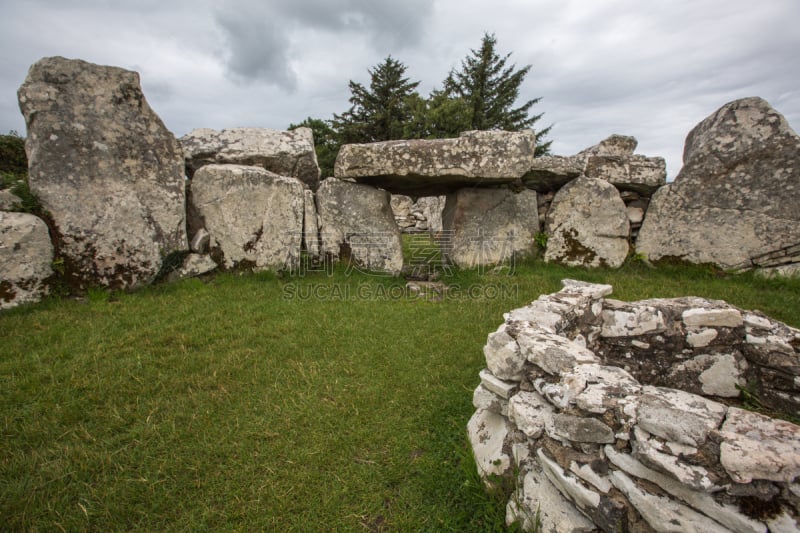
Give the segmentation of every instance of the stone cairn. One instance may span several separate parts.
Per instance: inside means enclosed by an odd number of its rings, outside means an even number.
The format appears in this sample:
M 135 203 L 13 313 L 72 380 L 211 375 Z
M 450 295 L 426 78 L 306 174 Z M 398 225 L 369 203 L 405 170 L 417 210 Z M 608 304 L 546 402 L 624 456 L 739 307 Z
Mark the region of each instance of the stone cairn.
M 197 129 L 177 140 L 146 102 L 136 72 L 57 57 L 35 62 L 17 95 L 28 128 L 29 184 L 50 216 L 41 223 L 20 215 L 0 215 L 0 309 L 37 301 L 47 293 L 55 277 L 80 290 L 94 286 L 128 290 L 162 279 L 173 280 L 216 270 L 292 270 L 347 260 L 361 268 L 397 275 L 404 272 L 401 232 L 433 234 L 447 263 L 464 268 L 499 265 L 536 252 L 544 234 L 548 237 L 544 260 L 582 267 L 620 267 L 633 251 L 649 259 L 672 258 L 736 269 L 759 269 L 789 276 L 800 271 L 800 140 L 780 114 L 758 97 L 728 103 L 694 128 L 686 139 L 685 165 L 673 183 L 667 184 L 664 159 L 635 154 L 636 138 L 616 134 L 575 155 L 534 158 L 535 132 L 473 131 L 452 139 L 395 141 L 345 145 L 338 154 L 333 177 L 321 180 L 310 129 L 279 131 L 261 128 Z M 18 201 L 0 190 L 0 213 L 10 213 Z
M 484 350 L 487 365 L 472 398 L 476 410 L 467 427 L 481 477 L 490 485 L 510 478 L 516 488 L 507 506 L 507 522 L 520 522 L 527 531 L 539 520 L 543 531 L 617 531 L 790 532 L 800 528 L 800 426 L 741 408 L 743 390 L 759 396 L 764 405 L 800 416 L 800 331 L 755 312 L 746 312 L 722 302 L 698 298 L 656 299 L 627 303 L 606 298 L 613 287 L 563 280 L 563 289 L 505 314 L 505 322 L 488 337 Z

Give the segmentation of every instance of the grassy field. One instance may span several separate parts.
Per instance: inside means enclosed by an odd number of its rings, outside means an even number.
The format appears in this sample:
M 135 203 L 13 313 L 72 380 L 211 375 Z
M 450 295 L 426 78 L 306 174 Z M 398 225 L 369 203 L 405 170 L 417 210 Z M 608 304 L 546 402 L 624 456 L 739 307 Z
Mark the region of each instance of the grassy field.
M 206 282 L 194 280 L 150 288 L 133 294 L 93 292 L 82 300 L 53 300 L 0 314 L 0 521 L 4 530 L 57 531 L 95 530 L 100 531 L 502 531 L 504 502 L 482 492 L 464 435 L 487 335 L 502 322 L 502 313 L 559 288 L 562 277 L 614 284 L 616 299 L 691 295 L 722 299 L 747 309 L 758 309 L 796 327 L 800 326 L 800 281 L 767 281 L 748 276 L 730 277 L 703 267 L 662 267 L 655 271 L 634 263 L 616 271 L 571 269 L 533 261 L 515 266 L 514 273 L 459 272 L 442 280 L 455 288 L 442 302 L 405 297 L 404 281 L 337 269 L 331 276 L 221 275 Z

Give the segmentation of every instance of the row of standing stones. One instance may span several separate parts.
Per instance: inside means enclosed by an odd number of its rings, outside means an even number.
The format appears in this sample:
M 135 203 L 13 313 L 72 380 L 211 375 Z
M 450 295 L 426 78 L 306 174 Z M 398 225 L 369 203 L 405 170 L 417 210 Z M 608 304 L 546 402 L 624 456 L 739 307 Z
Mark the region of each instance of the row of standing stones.
M 10 213 L 7 191 L 0 198 L 0 309 L 38 300 L 46 293 L 56 265 L 61 279 L 77 289 L 93 286 L 129 289 L 152 283 L 176 255 L 184 258 L 172 277 L 195 275 L 215 269 L 293 269 L 308 256 L 337 259 L 344 253 L 364 268 L 398 274 L 404 268 L 399 223 L 408 229 L 408 214 L 393 214 L 391 194 L 396 194 L 395 207 L 415 199 L 414 229 L 436 230 L 445 259 L 462 268 L 493 264 L 534 252 L 541 231 L 548 236 L 545 260 L 584 266 L 620 266 L 633 250 L 651 260 L 670 258 L 731 268 L 770 267 L 796 273 L 800 255 L 800 140 L 783 117 L 759 97 L 728 103 L 694 128 L 687 138 L 682 171 L 667 185 L 663 158 L 635 155 L 636 139 L 616 134 L 575 156 L 534 157 L 534 132 L 470 131 L 455 139 L 400 141 L 342 146 L 332 176 L 321 181 L 310 129 L 284 132 L 264 129 L 195 130 L 178 141 L 146 103 L 136 72 L 53 56 L 34 63 L 17 95 L 26 122 L 30 188 L 39 198 L 47 215 L 43 221 L 21 213 Z
M 472 397 L 476 410 L 467 427 L 479 472 L 488 484 L 505 484 L 513 488 L 506 515 L 508 524 L 519 522 L 524 529 L 550 532 L 617 531 L 724 532 L 791 532 L 800 530 L 800 426 L 741 408 L 740 396 L 743 387 L 758 391 L 764 404 L 800 416 L 800 331 L 755 312 L 743 311 L 724 302 L 699 298 L 655 299 L 629 303 L 608 299 L 612 286 L 564 280 L 563 289 L 505 314 L 503 324 L 488 336 L 484 351 L 487 366 Z

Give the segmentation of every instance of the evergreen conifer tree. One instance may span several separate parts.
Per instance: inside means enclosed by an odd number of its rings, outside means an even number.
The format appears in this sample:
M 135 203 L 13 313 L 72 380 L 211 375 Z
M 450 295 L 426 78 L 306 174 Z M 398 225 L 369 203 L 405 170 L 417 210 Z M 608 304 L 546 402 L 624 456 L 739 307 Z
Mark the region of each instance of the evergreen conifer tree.
M 340 115 L 335 114 L 332 123 L 341 143 L 360 143 L 400 139 L 405 137 L 408 122 L 412 114 L 409 100 L 418 95 L 415 90 L 419 84 L 404 76 L 407 66 L 389 56 L 381 63 L 368 71 L 371 77 L 369 89 L 351 80 L 349 84 L 351 95 L 350 100 L 351 108 Z
M 471 50 L 471 54 L 462 61 L 460 71 L 452 70 L 444 82 L 444 90 L 448 97 L 463 100 L 467 105 L 469 129 L 480 130 L 498 129 L 516 131 L 533 127 L 541 118 L 543 114 L 530 115 L 530 109 L 542 99 L 535 98 L 515 107 L 520 91 L 520 87 L 531 68 L 530 64 L 518 70 L 514 64 L 507 65 L 510 53 L 502 57 L 496 51 L 496 37 L 487 33 L 483 38 L 479 50 Z M 547 127 L 537 131 L 536 156 L 548 154 L 551 141 L 542 142 L 551 128 Z

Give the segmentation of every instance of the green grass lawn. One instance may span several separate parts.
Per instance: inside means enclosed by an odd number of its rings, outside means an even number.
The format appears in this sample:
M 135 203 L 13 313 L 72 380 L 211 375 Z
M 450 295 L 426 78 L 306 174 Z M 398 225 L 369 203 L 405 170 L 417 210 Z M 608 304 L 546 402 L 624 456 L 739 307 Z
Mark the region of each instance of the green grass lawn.
M 83 300 L 54 300 L 0 314 L 0 523 L 5 530 L 56 531 L 96 530 L 101 531 L 490 531 L 503 529 L 504 501 L 484 493 L 477 479 L 465 435 L 486 336 L 502 322 L 502 313 L 560 288 L 560 280 L 567 277 L 614 284 L 616 299 L 694 295 L 722 299 L 747 309 L 757 309 L 796 327 L 800 326 L 800 282 L 725 276 L 707 268 L 670 266 L 652 270 L 634 263 L 616 271 L 572 269 L 533 261 L 515 266 L 514 275 L 462 271 L 442 280 L 457 289 L 441 302 L 401 297 L 404 281 L 336 269 L 332 276 L 221 275 L 207 282 L 195 280 L 154 287 L 131 294 L 92 292 Z

